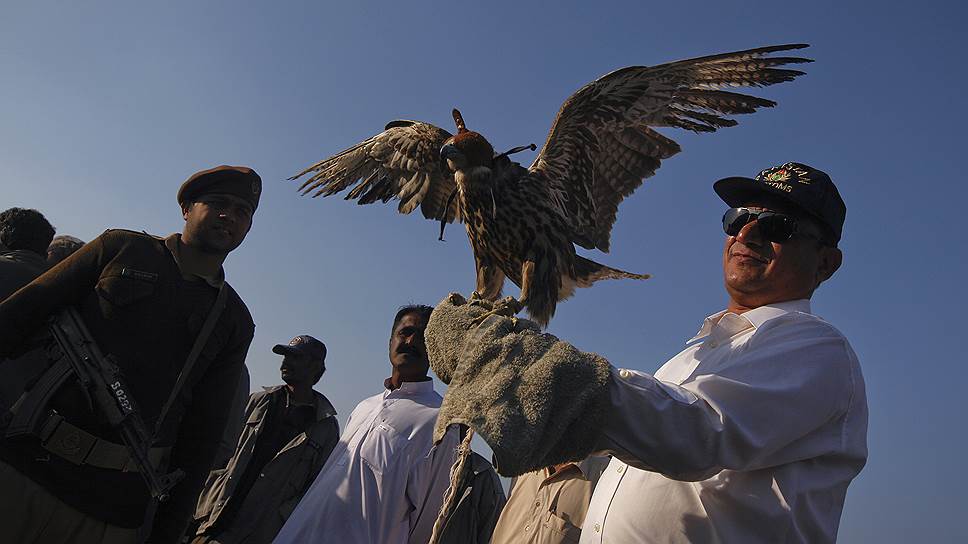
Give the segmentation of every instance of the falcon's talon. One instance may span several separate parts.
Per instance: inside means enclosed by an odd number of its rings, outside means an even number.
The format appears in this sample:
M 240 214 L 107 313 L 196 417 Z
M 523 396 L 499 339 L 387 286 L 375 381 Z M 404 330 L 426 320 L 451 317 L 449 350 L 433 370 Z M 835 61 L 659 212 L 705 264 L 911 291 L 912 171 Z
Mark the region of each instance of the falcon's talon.
M 517 322 L 516 314 L 520 312 L 524 307 L 523 303 L 517 299 L 511 296 L 507 296 L 500 300 L 493 302 L 490 310 L 471 321 L 475 325 L 479 325 L 490 316 L 499 316 L 513 319 L 513 326 L 516 326 Z
M 524 308 L 524 304 L 517 299 L 511 296 L 507 296 L 494 304 L 494 312 L 500 315 L 503 315 L 507 317 L 513 317 Z
M 468 305 L 476 306 L 488 311 L 492 310 L 494 306 L 494 302 L 487 299 L 482 296 L 478 291 L 474 291 L 468 301 Z
M 471 324 L 476 327 L 481 325 L 485 320 L 495 314 L 493 311 L 489 311 L 471 320 Z

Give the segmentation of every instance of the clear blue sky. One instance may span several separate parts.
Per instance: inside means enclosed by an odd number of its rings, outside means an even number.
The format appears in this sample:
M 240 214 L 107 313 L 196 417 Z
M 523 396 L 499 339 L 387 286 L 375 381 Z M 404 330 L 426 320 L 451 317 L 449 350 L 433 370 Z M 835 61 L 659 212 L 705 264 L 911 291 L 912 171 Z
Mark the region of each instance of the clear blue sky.
M 182 229 L 174 191 L 190 173 L 221 163 L 251 165 L 264 177 L 264 195 L 249 238 L 226 262 L 228 277 L 252 310 L 258 327 L 248 360 L 254 386 L 280 382 L 272 345 L 302 333 L 314 334 L 329 345 L 328 372 L 320 386 L 345 418 L 359 400 L 380 391 L 388 369 L 386 348 L 391 316 L 399 305 L 412 301 L 434 304 L 450 291 L 471 292 L 474 277 L 471 254 L 459 227 L 450 227 L 447 243 L 437 242 L 436 225 L 415 216 L 399 216 L 391 206 L 360 207 L 340 200 L 300 198 L 286 176 L 377 132 L 392 118 L 420 119 L 451 128 L 450 109 L 459 106 L 469 124 L 501 149 L 543 140 L 560 103 L 581 85 L 616 68 L 777 43 L 809 42 L 807 77 L 759 92 L 780 106 L 740 119 L 740 126 L 707 136 L 666 130 L 684 149 L 620 207 L 610 255 L 595 255 L 607 264 L 655 275 L 647 282 L 605 282 L 561 305 L 549 330 L 620 365 L 652 372 L 679 350 L 703 319 L 725 305 L 720 266 L 722 205 L 710 188 L 713 180 L 796 159 L 830 172 L 848 204 L 843 267 L 814 297 L 814 310 L 848 335 L 863 364 L 870 404 L 870 464 L 850 488 L 841 528 L 842 542 L 949 542 L 961 540 L 968 499 L 964 497 L 968 366 L 958 340 L 965 298 L 966 256 L 962 219 L 968 195 L 964 170 L 965 7 L 956 2 L 742 2 L 528 3 L 386 2 L 305 3 L 157 2 L 4 2 L 0 19 L 0 208 L 23 206 L 42 209 L 61 232 L 89 240 L 110 226 L 167 234 Z

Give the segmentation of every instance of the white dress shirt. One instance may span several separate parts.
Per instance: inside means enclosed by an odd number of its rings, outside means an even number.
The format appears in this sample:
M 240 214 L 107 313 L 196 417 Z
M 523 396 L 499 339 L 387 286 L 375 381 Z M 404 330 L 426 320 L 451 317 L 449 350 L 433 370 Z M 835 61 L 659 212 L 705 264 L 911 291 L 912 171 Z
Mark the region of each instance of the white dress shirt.
M 456 433 L 448 432 L 440 445 L 432 447 L 433 428 L 442 399 L 433 389 L 433 381 L 403 382 L 400 388 L 386 391 L 362 401 L 351 414 L 341 439 L 317 477 L 274 541 L 283 544 L 295 543 L 338 542 L 345 544 L 380 544 L 424 543 L 428 541 L 446 489 L 457 443 Z
M 763 306 L 739 315 L 723 311 L 707 318 L 692 344 L 661 367 L 654 377 L 638 371 L 613 369 L 610 387 L 611 412 L 600 447 L 616 455 L 598 483 L 586 516 L 580 543 L 650 543 L 711 542 L 737 543 L 835 542 L 847 487 L 866 462 L 867 407 L 864 384 L 857 358 L 842 333 L 811 313 L 807 299 Z

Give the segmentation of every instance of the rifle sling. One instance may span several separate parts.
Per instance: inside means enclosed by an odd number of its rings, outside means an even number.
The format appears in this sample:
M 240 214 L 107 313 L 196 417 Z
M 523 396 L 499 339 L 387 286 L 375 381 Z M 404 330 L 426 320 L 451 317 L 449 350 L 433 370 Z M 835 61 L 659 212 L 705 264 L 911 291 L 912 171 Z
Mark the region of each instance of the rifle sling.
M 157 419 L 153 436 L 154 440 L 158 438 L 163 424 L 170 410 L 180 393 L 197 359 L 205 345 L 219 318 L 226 304 L 228 292 L 227 284 L 223 282 L 213 305 L 197 337 L 173 388 Z

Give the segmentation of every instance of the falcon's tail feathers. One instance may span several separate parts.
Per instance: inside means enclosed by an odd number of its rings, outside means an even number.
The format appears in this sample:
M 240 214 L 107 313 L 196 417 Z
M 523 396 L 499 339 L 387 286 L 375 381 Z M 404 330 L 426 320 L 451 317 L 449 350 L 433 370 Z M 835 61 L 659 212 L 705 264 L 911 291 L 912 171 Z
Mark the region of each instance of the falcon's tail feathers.
M 576 255 L 575 259 L 575 277 L 571 278 L 567 274 L 562 276 L 562 281 L 558 296 L 559 301 L 564 300 L 572 296 L 576 288 L 588 288 L 598 281 L 608 279 L 631 279 L 642 280 L 649 279 L 651 275 L 633 273 L 610 267 Z

